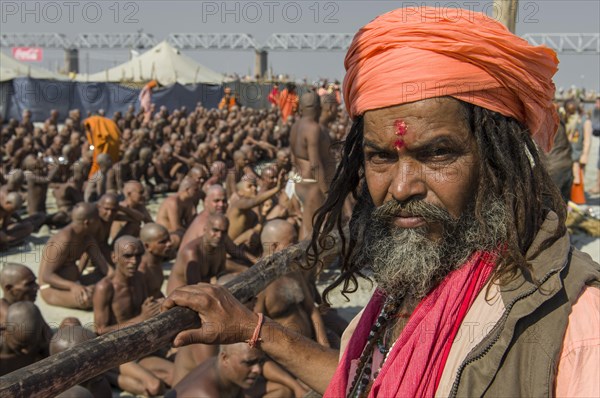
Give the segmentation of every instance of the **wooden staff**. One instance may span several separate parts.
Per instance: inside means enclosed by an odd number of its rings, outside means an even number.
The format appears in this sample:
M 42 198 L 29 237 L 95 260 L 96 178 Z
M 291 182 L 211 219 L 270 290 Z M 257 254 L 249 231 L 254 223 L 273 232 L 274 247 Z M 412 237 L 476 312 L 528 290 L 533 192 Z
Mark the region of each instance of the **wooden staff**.
M 200 320 L 197 313 L 187 308 L 176 307 L 140 323 L 114 331 L 85 342 L 4 376 L 0 378 L 0 398 L 25 398 L 54 396 L 97 375 L 101 374 L 124 363 L 144 357 L 171 343 L 173 338 L 181 331 L 200 327 Z M 256 295 L 277 278 L 299 269 L 302 262 L 306 263 L 306 252 L 309 242 L 305 241 L 261 260 L 225 285 L 239 301 L 245 302 Z M 324 259 L 338 254 L 341 246 L 338 235 L 333 235 L 320 256 Z

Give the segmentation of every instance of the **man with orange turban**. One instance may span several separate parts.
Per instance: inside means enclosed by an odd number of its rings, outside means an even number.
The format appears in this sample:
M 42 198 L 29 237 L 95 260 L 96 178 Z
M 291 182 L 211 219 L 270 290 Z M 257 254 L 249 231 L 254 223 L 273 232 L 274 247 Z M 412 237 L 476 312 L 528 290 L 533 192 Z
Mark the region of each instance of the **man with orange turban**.
M 202 284 L 177 290 L 166 299 L 165 308 L 181 304 L 197 311 L 206 327 L 179 333 L 174 345 L 210 342 L 225 344 L 246 340 L 259 347 L 306 384 L 327 397 L 540 396 L 600 396 L 600 264 L 571 246 L 565 225 L 566 207 L 540 159 L 540 151 L 550 149 L 559 122 L 553 105 L 554 85 L 552 81 L 558 62 L 555 53 L 546 47 L 535 47 L 509 32 L 503 25 L 477 12 L 448 8 L 411 7 L 392 11 L 373 20 L 356 34 L 345 59 L 346 73 L 343 88 L 345 103 L 354 124 L 345 141 L 344 153 L 322 208 L 316 213 L 309 255 L 311 265 L 318 265 L 321 245 L 332 232 L 343 233 L 342 211 L 346 197 L 351 194 L 357 199 L 349 225 L 349 235 L 340 245 L 341 275 L 324 291 L 324 298 L 336 286 L 349 295 L 356 290 L 357 276 L 370 275 L 377 287 L 369 303 L 350 324 L 343 335 L 340 356 L 317 345 L 259 315 L 247 311 L 223 288 Z M 236 328 L 238 335 L 217 332 Z

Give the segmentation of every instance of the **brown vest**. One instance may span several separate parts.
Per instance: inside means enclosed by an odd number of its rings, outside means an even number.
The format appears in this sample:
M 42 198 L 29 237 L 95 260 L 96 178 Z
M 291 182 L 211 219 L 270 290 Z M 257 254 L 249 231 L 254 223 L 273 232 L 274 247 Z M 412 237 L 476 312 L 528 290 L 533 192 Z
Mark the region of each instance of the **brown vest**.
M 539 286 L 521 275 L 500 289 L 506 309 L 502 317 L 491 331 L 468 355 L 459 368 L 450 396 L 465 397 L 487 396 L 494 397 L 554 397 L 554 385 L 559 358 L 571 308 L 586 285 L 600 287 L 600 265 L 592 260 L 590 256 L 571 247 L 568 235 L 565 235 L 531 261 L 534 278 L 540 282 Z M 556 214 L 550 213 L 528 252 L 527 258 L 555 230 L 558 221 Z

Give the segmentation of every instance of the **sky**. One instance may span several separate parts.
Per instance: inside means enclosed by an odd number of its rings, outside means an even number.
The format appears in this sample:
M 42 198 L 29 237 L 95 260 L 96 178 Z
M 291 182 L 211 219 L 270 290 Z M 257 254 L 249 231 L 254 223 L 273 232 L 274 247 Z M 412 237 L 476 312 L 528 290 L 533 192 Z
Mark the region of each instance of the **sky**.
M 449 7 L 467 8 L 493 15 L 492 1 L 357 1 L 353 0 L 331 1 L 135 1 L 9 1 L 1 0 L 0 5 L 0 22 L 3 32 L 57 32 L 72 38 L 79 32 L 134 32 L 142 30 L 160 40 L 171 33 L 201 32 L 206 33 L 249 33 L 260 43 L 273 33 L 353 33 L 378 15 L 399 7 L 426 4 L 442 10 Z M 516 33 L 600 33 L 600 0 L 519 0 Z M 269 68 L 276 74 L 287 74 L 296 79 L 306 78 L 310 81 L 326 78 L 342 80 L 344 74 L 344 51 L 322 52 L 269 52 Z M 600 55 L 571 55 L 559 54 L 560 64 L 555 80 L 556 86 L 566 88 L 574 85 L 600 91 Z M 185 53 L 213 70 L 225 73 L 254 74 L 254 51 L 235 51 L 189 50 Z M 95 50 L 80 52 L 80 71 L 93 73 L 129 60 L 129 50 Z M 56 50 L 45 50 L 41 66 L 55 70 L 63 65 L 63 52 Z

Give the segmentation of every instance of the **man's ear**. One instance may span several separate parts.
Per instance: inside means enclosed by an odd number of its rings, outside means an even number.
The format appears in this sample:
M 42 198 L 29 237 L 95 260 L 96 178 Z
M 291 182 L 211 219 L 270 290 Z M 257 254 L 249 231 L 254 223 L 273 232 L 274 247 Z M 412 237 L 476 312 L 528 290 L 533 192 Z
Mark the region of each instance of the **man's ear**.
M 115 263 L 115 267 L 116 269 L 117 257 L 116 255 L 113 251 L 111 254 L 111 259 L 113 263 L 114 265 Z

